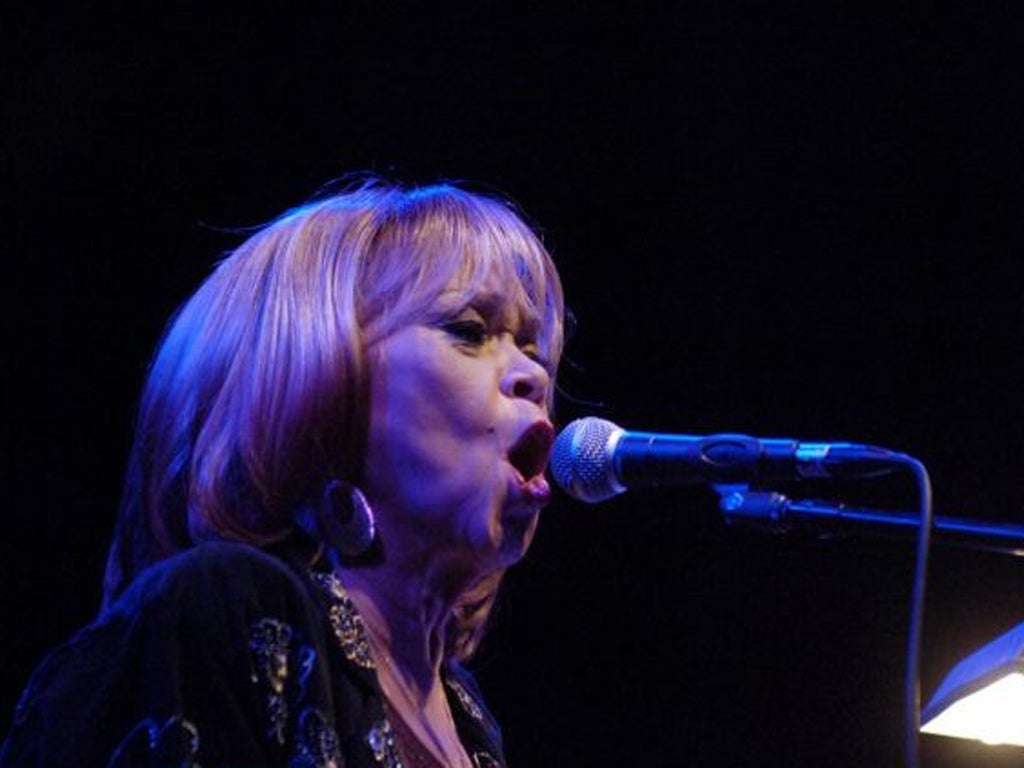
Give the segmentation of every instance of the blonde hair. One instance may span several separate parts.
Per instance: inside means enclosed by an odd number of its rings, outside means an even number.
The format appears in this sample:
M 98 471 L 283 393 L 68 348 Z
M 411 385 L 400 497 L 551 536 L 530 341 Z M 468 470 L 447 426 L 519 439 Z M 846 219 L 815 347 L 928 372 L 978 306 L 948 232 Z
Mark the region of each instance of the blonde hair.
M 509 202 L 447 184 L 408 189 L 376 178 L 294 209 L 255 233 L 219 264 L 172 320 L 151 365 L 142 396 L 118 522 L 105 576 L 105 602 L 109 602 L 146 566 L 204 540 L 234 540 L 265 547 L 293 535 L 296 510 L 319 492 L 329 477 L 359 484 L 365 450 L 368 389 L 366 347 L 420 317 L 454 278 L 470 288 L 496 278 L 518 306 L 538 319 L 540 353 L 554 364 L 561 355 L 564 307 L 559 277 L 540 238 Z M 493 603 L 493 588 L 472 596 L 473 611 L 463 606 L 455 613 L 478 614 L 480 605 Z M 463 632 L 452 648 L 461 658 L 475 647 L 474 632 Z

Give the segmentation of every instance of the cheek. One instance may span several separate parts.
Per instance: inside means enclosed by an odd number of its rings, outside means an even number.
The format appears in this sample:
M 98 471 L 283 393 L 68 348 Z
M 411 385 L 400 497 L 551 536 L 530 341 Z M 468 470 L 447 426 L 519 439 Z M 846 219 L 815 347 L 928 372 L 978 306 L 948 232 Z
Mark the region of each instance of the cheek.
M 374 405 L 374 415 L 381 428 L 382 438 L 394 447 L 404 446 L 408 451 L 445 462 L 472 448 L 479 450 L 497 443 L 497 415 L 494 403 L 488 400 L 480 389 L 460 380 L 450 381 L 448 377 L 432 371 L 427 374 L 395 381 L 383 398 Z
M 491 371 L 477 361 L 449 350 L 443 349 L 432 354 L 416 355 L 412 358 L 390 360 L 385 372 L 385 385 L 375 392 L 373 411 L 395 434 L 411 440 L 420 435 L 425 443 L 441 447 L 447 439 L 454 442 L 469 440 L 474 441 L 494 436 L 499 418 L 498 386 Z
M 501 449 L 497 426 L 501 419 L 501 405 L 497 385 L 477 361 L 447 350 L 431 347 L 429 337 L 394 349 L 386 349 L 376 360 L 372 372 L 370 429 L 366 473 L 379 490 L 387 492 L 389 486 L 404 486 L 403 496 L 420 490 L 432 496 L 453 494 L 472 481 L 485 486 L 491 473 L 496 471 Z

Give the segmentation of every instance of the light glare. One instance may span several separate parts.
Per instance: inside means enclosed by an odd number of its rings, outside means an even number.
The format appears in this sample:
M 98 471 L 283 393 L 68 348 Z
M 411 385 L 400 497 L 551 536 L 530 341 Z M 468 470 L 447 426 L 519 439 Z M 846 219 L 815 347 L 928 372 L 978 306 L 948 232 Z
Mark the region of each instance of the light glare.
M 955 737 L 977 739 L 989 744 L 1006 744 L 1024 746 L 1024 673 L 1012 672 L 970 695 L 955 702 L 921 728 L 922 732 Z

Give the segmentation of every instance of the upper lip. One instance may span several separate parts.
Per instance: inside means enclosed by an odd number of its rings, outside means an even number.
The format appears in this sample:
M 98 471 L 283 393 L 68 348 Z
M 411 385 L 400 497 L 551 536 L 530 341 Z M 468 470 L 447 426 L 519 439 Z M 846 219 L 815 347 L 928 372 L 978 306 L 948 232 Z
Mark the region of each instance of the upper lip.
M 508 461 L 527 480 L 541 474 L 547 465 L 555 434 L 553 425 L 545 420 L 538 420 L 529 426 L 519 437 L 508 452 Z

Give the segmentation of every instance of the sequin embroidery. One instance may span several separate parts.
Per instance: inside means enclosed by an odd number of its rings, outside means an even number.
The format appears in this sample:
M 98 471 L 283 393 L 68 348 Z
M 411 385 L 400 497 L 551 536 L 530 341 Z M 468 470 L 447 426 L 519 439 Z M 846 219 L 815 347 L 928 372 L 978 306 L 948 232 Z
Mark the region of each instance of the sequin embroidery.
M 320 710 L 315 708 L 307 708 L 301 715 L 299 720 L 296 744 L 296 755 L 289 763 L 289 768 L 344 768 L 344 762 L 340 752 L 338 737 L 332 725 Z
M 296 665 L 298 669 L 297 680 L 297 685 L 298 691 L 297 700 L 301 701 L 306 699 L 309 680 L 317 660 L 316 651 L 308 645 L 304 645 L 299 648 L 297 661 Z
M 284 693 L 288 675 L 288 660 L 289 648 L 292 638 L 292 629 L 288 624 L 272 618 L 262 618 L 252 624 L 250 639 L 250 647 L 255 657 L 255 668 L 251 677 L 254 683 L 262 682 L 267 687 L 266 702 L 267 714 L 269 722 L 268 735 L 280 745 L 285 744 L 285 732 L 288 715 L 288 708 Z
M 472 757 L 475 768 L 503 768 L 500 762 L 490 754 L 486 752 L 475 752 Z
M 333 574 L 313 573 L 313 579 L 329 597 L 328 618 L 334 633 L 346 658 L 351 662 L 365 669 L 375 669 L 376 666 L 371 654 L 365 625 L 354 604 L 342 586 L 340 581 Z
M 483 713 L 480 707 L 470 693 L 458 682 L 454 680 L 446 680 L 446 683 L 453 692 L 463 708 L 475 719 L 478 721 L 483 721 Z
M 144 719 L 133 728 L 118 745 L 107 764 L 107 768 L 136 768 L 140 765 L 149 765 L 161 768 L 200 768 L 194 761 L 199 749 L 199 731 L 191 722 L 179 715 L 171 717 L 160 726 L 151 718 Z
M 383 719 L 374 725 L 367 734 L 367 742 L 371 749 L 376 763 L 386 768 L 404 768 L 398 750 L 397 741 L 388 719 Z

